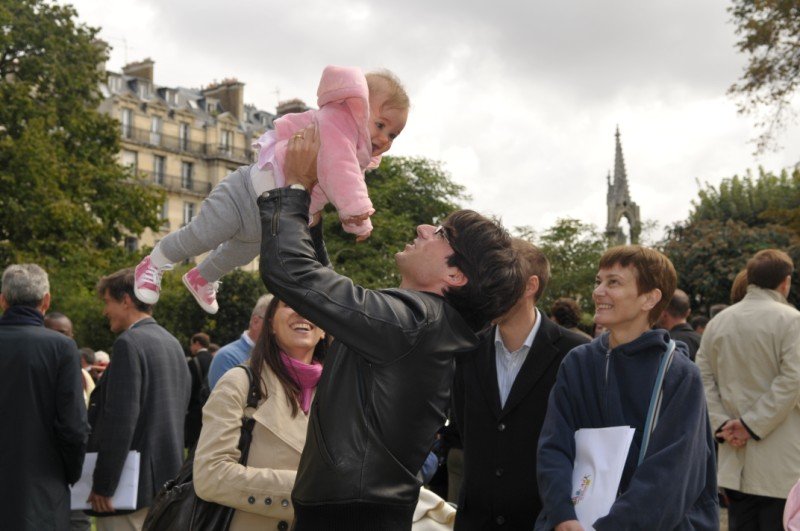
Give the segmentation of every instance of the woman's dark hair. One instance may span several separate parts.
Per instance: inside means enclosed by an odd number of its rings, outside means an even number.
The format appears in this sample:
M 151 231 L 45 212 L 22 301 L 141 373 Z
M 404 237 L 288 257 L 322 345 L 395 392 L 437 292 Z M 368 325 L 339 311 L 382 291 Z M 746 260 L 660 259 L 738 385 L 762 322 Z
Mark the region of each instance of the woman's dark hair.
M 261 375 L 265 364 L 274 373 L 286 393 L 288 403 L 292 410 L 292 417 L 296 416 L 299 410 L 298 399 L 300 392 L 300 387 L 286 368 L 281 356 L 276 337 L 272 330 L 271 322 L 277 311 L 280 301 L 277 297 L 273 297 L 266 309 L 261 333 L 253 348 L 249 362 L 250 367 L 254 375 L 260 379 L 261 383 L 257 389 L 258 401 L 267 395 L 266 385 Z M 323 363 L 327 349 L 327 341 L 323 337 L 315 347 L 312 360 Z

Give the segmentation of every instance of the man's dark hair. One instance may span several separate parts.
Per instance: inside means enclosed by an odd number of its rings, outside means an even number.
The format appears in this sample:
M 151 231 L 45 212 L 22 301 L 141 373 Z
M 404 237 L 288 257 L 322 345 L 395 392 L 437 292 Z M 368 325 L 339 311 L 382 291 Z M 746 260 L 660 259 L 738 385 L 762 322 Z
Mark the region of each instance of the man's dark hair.
M 221 346 L 218 344 L 213 342 L 209 344 L 208 349 L 211 354 L 213 354 L 220 350 Z
M 581 317 L 581 309 L 575 300 L 571 298 L 560 298 L 554 302 L 551 309 L 551 315 L 558 324 L 566 328 L 575 328 L 580 323 Z
M 539 300 L 544 292 L 550 280 L 550 264 L 546 256 L 539 248 L 528 241 L 520 238 L 514 238 L 512 244 L 513 248 L 517 252 L 524 281 L 526 283 L 531 276 L 537 276 L 539 280 L 539 286 L 534 298 L 535 302 Z
M 457 310 L 473 330 L 478 331 L 491 321 L 503 315 L 517 302 L 524 290 L 525 283 L 517 253 L 512 246 L 512 238 L 499 223 L 470 210 L 459 210 L 449 215 L 442 224 L 454 253 L 447 260 L 448 266 L 457 267 L 469 279 L 463 286 L 448 288 L 444 294 L 445 299 Z
M 710 306 L 709 311 L 709 318 L 713 318 L 719 313 L 728 307 L 728 305 L 724 303 L 715 303 Z
M 209 335 L 201 332 L 199 333 L 195 333 L 191 338 L 190 343 L 200 343 L 201 347 L 207 349 L 210 343 L 210 339 Z
M 684 290 L 676 289 L 666 308 L 666 312 L 672 317 L 677 319 L 682 318 L 684 319 L 688 317 L 691 309 L 690 299 Z
M 705 328 L 709 321 L 708 317 L 701 315 L 699 315 L 692 318 L 690 322 L 691 327 L 696 331 L 700 328 Z
M 133 268 L 126 268 L 101 278 L 98 282 L 96 288 L 97 294 L 101 298 L 107 293 L 114 300 L 121 303 L 127 293 L 136 309 L 144 313 L 151 314 L 153 306 L 140 301 L 134 294 L 134 272 Z
M 752 284 L 764 289 L 769 289 L 773 290 L 777 289 L 787 276 L 791 275 L 794 269 L 794 265 L 792 260 L 787 253 L 777 249 L 767 249 L 757 252 L 747 263 L 747 278 L 748 284 Z
M 95 361 L 95 353 L 91 348 L 87 347 L 83 347 L 79 349 L 79 351 L 81 356 L 85 362 L 89 365 L 94 365 Z

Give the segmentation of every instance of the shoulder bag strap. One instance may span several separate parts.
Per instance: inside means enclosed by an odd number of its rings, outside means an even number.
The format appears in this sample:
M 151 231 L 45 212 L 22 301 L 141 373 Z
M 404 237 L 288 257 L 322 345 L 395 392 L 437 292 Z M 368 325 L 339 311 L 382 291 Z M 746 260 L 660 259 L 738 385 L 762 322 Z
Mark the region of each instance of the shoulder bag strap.
M 656 380 L 654 384 L 645 424 L 642 443 L 639 454 L 637 466 L 641 464 L 644 459 L 649 443 L 652 434 L 657 424 L 663 395 L 663 383 L 665 375 L 670 366 L 673 359 L 676 344 L 674 340 L 670 340 L 667 351 L 662 355 Z
M 252 417 L 248 417 L 243 410 L 242 423 L 238 448 L 241 451 L 239 464 L 246 465 L 252 440 L 252 433 L 255 421 Z M 237 367 L 244 369 L 248 375 L 249 385 L 246 405 L 245 410 L 248 408 L 256 408 L 258 405 L 258 378 L 255 377 L 249 365 L 242 364 Z

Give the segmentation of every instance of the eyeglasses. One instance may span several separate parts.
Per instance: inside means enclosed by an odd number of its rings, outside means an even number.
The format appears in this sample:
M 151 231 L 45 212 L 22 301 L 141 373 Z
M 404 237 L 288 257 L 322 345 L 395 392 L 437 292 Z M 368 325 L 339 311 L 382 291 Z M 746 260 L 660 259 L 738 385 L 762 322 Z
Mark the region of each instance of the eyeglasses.
M 439 226 L 438 225 L 433 233 L 434 236 L 439 236 L 443 239 L 452 247 L 452 244 L 446 228 L 444 226 L 440 225 Z

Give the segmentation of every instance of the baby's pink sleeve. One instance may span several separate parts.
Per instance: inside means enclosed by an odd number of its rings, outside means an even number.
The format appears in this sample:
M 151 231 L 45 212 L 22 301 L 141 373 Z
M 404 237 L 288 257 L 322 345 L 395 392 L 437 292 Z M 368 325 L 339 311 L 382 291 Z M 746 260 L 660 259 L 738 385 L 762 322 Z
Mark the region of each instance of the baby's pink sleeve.
M 328 200 L 336 207 L 341 220 L 366 214 L 370 216 L 375 212 L 368 194 L 363 171 L 359 163 L 356 146 L 358 135 L 357 127 L 345 103 L 341 102 L 326 105 L 318 112 L 317 117 L 321 144 L 318 157 L 317 169 L 319 184 Z M 370 221 L 366 219 L 361 225 L 342 224 L 346 232 L 361 235 L 368 235 L 372 228 Z M 311 214 L 315 213 L 323 207 L 324 203 L 318 205 L 314 202 L 312 193 L 312 203 Z

